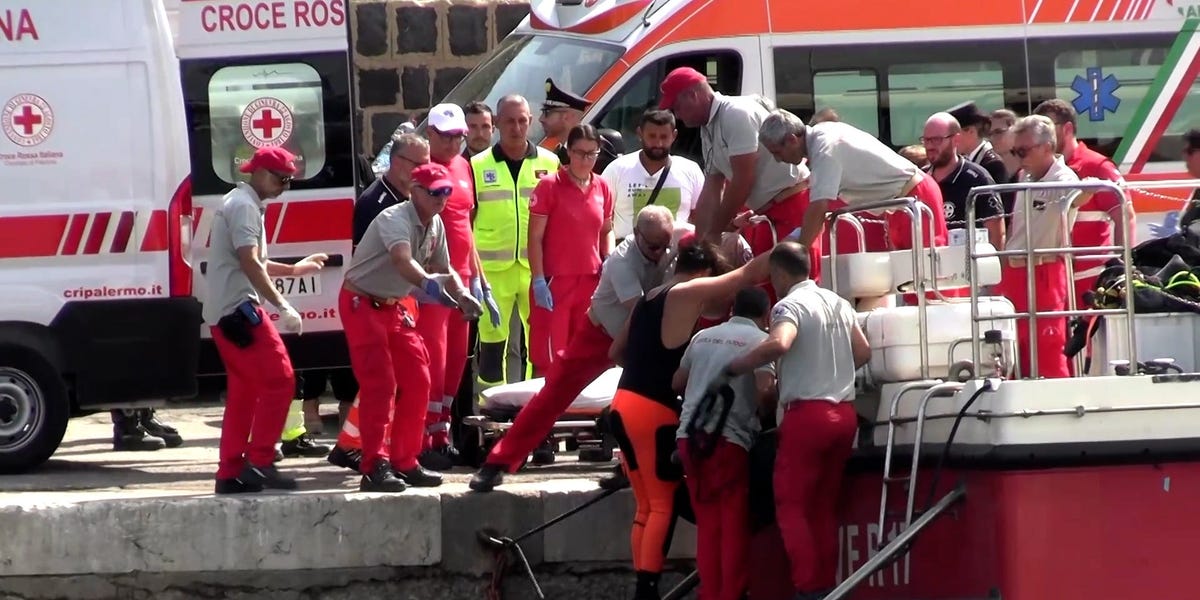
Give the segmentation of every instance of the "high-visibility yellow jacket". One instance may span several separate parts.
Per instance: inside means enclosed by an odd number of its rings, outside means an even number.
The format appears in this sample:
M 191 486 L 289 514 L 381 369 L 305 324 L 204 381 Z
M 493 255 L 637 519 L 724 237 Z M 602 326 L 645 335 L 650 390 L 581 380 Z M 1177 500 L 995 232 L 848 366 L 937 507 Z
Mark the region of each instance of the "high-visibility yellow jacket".
M 559 160 L 553 152 L 529 143 L 518 177 L 514 180 L 499 144 L 472 157 L 471 163 L 476 195 L 476 213 L 473 226 L 474 237 L 482 268 L 486 271 L 499 271 L 519 262 L 528 269 L 528 230 L 530 197 L 541 177 L 552 174 L 559 168 Z

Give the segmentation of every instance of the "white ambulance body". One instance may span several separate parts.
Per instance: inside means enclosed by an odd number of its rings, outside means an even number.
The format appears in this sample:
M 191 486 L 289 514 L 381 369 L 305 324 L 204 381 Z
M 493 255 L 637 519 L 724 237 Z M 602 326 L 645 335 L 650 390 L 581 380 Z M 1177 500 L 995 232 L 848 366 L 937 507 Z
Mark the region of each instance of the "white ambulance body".
M 152 404 L 196 395 L 199 307 L 192 293 L 192 274 L 186 259 L 191 232 L 187 145 L 181 88 L 165 11 L 158 2 L 131 0 L 0 0 L 0 291 L 0 471 L 26 470 L 43 462 L 59 447 L 69 416 L 109 408 Z
M 243 175 L 236 170 L 259 146 L 283 146 L 297 155 L 301 170 L 287 193 L 267 203 L 266 226 L 269 258 L 290 263 L 317 252 L 331 256 L 324 270 L 311 276 L 274 278 L 277 288 L 306 318 L 303 336 L 284 335 L 295 369 L 350 366 L 337 308 L 337 297 L 351 252 L 351 226 L 355 187 L 346 9 L 345 0 L 293 0 L 265 2 L 234 0 L 183 0 L 178 3 L 176 49 L 186 105 L 196 226 L 192 260 L 195 268 L 195 294 L 202 302 L 206 293 L 204 277 L 214 208 Z M 202 327 L 200 376 L 224 373 L 207 327 Z

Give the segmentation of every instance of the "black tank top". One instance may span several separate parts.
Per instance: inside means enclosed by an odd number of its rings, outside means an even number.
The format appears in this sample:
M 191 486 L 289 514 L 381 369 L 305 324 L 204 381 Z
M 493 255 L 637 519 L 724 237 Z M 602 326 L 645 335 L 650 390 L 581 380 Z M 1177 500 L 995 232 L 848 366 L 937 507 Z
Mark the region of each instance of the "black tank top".
M 688 343 L 673 349 L 665 348 L 662 342 L 662 327 L 666 300 L 670 286 L 651 299 L 642 298 L 636 304 L 631 314 L 622 375 L 618 387 L 630 391 L 661 403 L 674 410 L 678 410 L 677 394 L 672 388 L 672 378 L 679 365 Z

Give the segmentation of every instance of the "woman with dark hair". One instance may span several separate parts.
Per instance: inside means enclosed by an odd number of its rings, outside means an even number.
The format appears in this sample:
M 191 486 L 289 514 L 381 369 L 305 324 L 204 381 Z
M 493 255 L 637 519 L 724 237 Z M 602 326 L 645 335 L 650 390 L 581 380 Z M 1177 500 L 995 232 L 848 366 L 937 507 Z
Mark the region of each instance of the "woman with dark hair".
M 599 281 L 602 263 L 615 247 L 613 228 L 614 194 L 604 179 L 593 174 L 593 167 L 600 152 L 600 136 L 592 125 L 577 125 L 570 130 L 567 140 L 569 162 L 556 173 L 542 178 L 530 197 L 528 236 L 528 252 L 532 278 L 531 295 L 534 300 L 530 320 L 530 357 L 536 376 L 544 375 L 557 354 L 565 348 L 573 327 L 588 309 L 591 297 Z
M 623 330 L 614 341 L 609 356 L 624 368 L 611 407 L 611 426 L 621 451 L 621 461 L 632 487 L 637 506 L 631 534 L 632 555 L 637 578 L 636 600 L 657 599 L 666 546 L 673 528 L 674 498 L 682 480 L 682 470 L 671 458 L 676 445 L 675 435 L 679 425 L 680 401 L 672 386 L 672 378 L 694 332 L 697 321 L 708 306 L 725 304 L 742 288 L 752 286 L 766 278 L 766 254 L 737 270 L 731 272 L 714 244 L 689 236 L 680 242 L 673 275 L 666 283 L 649 291 L 636 304 Z

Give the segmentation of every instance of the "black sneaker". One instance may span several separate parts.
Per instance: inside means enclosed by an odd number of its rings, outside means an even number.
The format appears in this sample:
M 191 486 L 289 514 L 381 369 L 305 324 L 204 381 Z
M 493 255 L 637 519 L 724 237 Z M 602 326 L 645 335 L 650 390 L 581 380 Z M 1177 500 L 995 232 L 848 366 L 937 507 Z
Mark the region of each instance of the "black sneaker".
M 275 450 L 274 459 L 272 460 L 276 463 L 281 462 L 285 457 L 281 449 L 278 446 Z
M 504 476 L 504 468 L 498 465 L 485 463 L 472 478 L 469 483 L 470 489 L 479 492 L 488 492 L 492 491 L 494 487 L 502 483 Z
M 230 494 L 253 493 L 261 492 L 264 488 L 260 485 L 252 484 L 247 484 L 236 478 L 229 478 L 227 479 L 217 479 L 215 486 L 215 494 L 221 495 Z
M 155 451 L 160 450 L 166 447 L 165 442 L 159 438 L 146 435 L 143 431 L 115 436 L 113 440 L 113 451 Z
M 432 471 L 447 471 L 452 469 L 456 463 L 455 458 L 458 452 L 451 446 L 445 446 L 440 448 L 430 448 L 423 451 L 418 457 L 418 461 L 421 466 Z
M 610 490 L 618 490 L 630 487 L 630 483 L 623 468 L 618 464 L 614 469 L 613 473 L 600 479 L 598 483 L 601 489 Z
M 173 448 L 183 445 L 183 439 L 177 429 L 165 423 L 157 418 L 156 412 L 152 409 L 138 410 L 138 420 L 143 429 L 150 435 L 160 438 L 165 442 L 166 447 Z
M 326 458 L 329 463 L 344 468 L 357 472 L 361 472 L 361 466 L 362 452 L 358 449 L 347 450 L 335 445 Z
M 407 484 L 396 475 L 388 461 L 384 460 L 378 460 L 370 474 L 362 475 L 359 491 L 366 492 L 400 493 L 407 489 Z
M 427 469 L 419 465 L 407 471 L 397 472 L 398 476 L 402 478 L 409 485 L 415 487 L 436 487 L 442 485 L 443 481 L 443 477 L 441 473 L 435 472 Z
M 285 457 L 323 457 L 330 453 L 330 447 L 316 443 L 310 434 L 305 433 L 292 440 L 282 442 L 281 447 L 281 451 Z
M 295 479 L 282 475 L 273 464 L 268 466 L 261 466 L 247 465 L 242 471 L 238 478 L 242 482 L 246 484 L 259 485 L 264 488 L 286 490 L 298 490 L 298 484 Z

